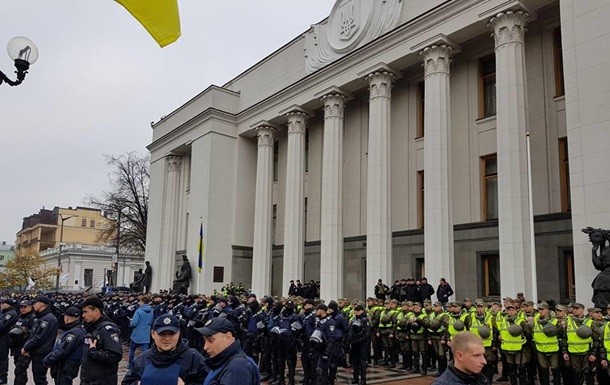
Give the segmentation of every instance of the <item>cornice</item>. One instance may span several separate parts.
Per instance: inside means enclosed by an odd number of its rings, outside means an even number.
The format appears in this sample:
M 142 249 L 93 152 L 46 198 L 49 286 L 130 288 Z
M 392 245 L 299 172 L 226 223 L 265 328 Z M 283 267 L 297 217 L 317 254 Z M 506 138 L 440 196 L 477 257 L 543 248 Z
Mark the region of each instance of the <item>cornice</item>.
M 321 84 L 335 77 L 339 74 L 353 70 L 354 62 L 361 63 L 373 58 L 380 54 L 417 36 L 426 30 L 443 24 L 453 17 L 469 10 L 490 0 L 449 0 L 435 8 L 408 21 L 391 31 L 345 55 L 336 61 L 307 76 L 240 112 L 236 115 L 238 124 L 249 120 L 258 115 L 303 93 L 303 88 L 306 88 L 308 92 L 317 93 L 316 88 Z M 418 62 L 417 51 L 410 51 L 414 58 L 413 63 Z M 356 79 L 356 73 L 353 78 Z
M 200 125 L 212 120 L 216 120 L 228 124 L 237 125 L 235 115 L 227 112 L 210 107 L 203 111 L 184 123 L 174 128 L 168 133 L 153 142 L 146 147 L 151 153 L 160 147 L 190 132 L 195 129 Z

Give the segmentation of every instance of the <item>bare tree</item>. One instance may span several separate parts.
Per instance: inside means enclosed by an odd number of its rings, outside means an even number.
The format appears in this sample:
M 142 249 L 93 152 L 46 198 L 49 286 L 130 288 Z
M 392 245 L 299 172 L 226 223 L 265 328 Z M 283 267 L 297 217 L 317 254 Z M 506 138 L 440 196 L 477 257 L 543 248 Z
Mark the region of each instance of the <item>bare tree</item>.
M 99 239 L 106 242 L 112 240 L 115 245 L 120 241 L 120 247 L 129 248 L 145 252 L 150 172 L 150 161 L 148 156 L 139 154 L 135 152 L 130 152 L 119 156 L 106 156 L 108 165 L 113 169 L 109 174 L 110 191 L 105 191 L 99 196 L 88 196 L 86 200 L 88 205 L 99 208 L 115 221 L 109 221 L 108 226 L 100 234 Z

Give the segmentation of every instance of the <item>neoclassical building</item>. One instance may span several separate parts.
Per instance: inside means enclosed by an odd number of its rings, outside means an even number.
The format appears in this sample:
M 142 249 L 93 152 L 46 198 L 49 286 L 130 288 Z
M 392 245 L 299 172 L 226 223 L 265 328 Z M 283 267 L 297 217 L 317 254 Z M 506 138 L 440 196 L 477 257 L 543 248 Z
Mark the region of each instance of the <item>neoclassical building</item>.
M 456 288 L 457 297 L 512 296 L 521 291 L 529 298 L 565 300 L 575 295 L 581 302 L 590 302 L 594 274 L 588 237 L 579 230 L 587 226 L 610 228 L 610 58 L 608 54 L 610 1 L 542 0 L 337 0 L 330 15 L 221 87 L 212 85 L 153 126 L 150 202 L 146 257 L 154 268 L 153 291 L 170 287 L 183 253 L 189 257 L 193 270 L 192 292 L 209 292 L 231 282 L 244 284 L 258 294 L 286 294 L 289 279 L 320 280 L 322 298 L 370 296 L 379 277 L 388 283 L 400 278 L 426 276 L 434 286 L 443 276 Z M 201 224 L 205 249 L 203 271 L 196 272 Z

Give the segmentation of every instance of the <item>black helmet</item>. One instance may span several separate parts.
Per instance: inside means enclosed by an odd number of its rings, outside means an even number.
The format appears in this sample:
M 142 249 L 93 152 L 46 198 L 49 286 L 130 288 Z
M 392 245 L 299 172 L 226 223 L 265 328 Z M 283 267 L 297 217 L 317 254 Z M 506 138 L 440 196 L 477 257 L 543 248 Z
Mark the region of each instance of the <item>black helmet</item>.
M 489 327 L 485 325 L 481 325 L 480 327 L 479 325 L 478 332 L 479 336 L 483 339 L 488 339 L 491 335 L 491 331 Z
M 544 334 L 549 337 L 553 337 L 557 335 L 559 330 L 557 326 L 551 323 L 547 323 L 542 329 Z
M 434 331 L 438 330 L 441 326 L 441 320 L 438 318 L 434 318 L 436 319 L 431 320 L 429 325 L 430 329 Z
M 588 326 L 584 324 L 577 328 L 576 332 L 577 336 L 581 338 L 582 339 L 586 339 L 591 337 L 593 333 L 592 329 Z
M 511 336 L 516 337 L 520 336 L 523 330 L 523 328 L 518 324 L 513 324 L 509 326 L 508 331 Z
M 465 329 L 465 325 L 463 321 L 461 320 L 456 320 L 453 324 L 454 329 L 459 332 L 459 331 L 463 331 Z

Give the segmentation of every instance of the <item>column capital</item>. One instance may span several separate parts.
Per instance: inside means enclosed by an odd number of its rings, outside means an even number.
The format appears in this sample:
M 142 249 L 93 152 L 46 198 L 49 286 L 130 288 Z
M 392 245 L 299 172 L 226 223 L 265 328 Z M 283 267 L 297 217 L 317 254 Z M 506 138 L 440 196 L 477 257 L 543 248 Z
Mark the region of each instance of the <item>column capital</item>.
M 304 134 L 305 132 L 307 120 L 314 114 L 312 112 L 297 105 L 294 105 L 290 107 L 281 111 L 280 110 L 280 114 L 285 115 L 287 119 L 288 134 Z
M 433 45 L 425 47 L 420 53 L 419 55 L 423 62 L 422 65 L 424 67 L 425 77 L 436 73 L 449 74 L 450 70 L 451 56 L 453 53 L 453 47 L 443 44 L 439 45 Z
M 347 101 L 351 99 L 354 96 L 352 94 L 339 88 L 335 86 L 333 86 L 315 94 L 314 97 L 320 97 L 324 104 L 325 118 L 343 118 L 344 114 L 344 109 Z
M 400 76 L 400 72 L 393 69 L 384 63 L 380 63 L 366 70 L 359 73 L 358 76 L 363 78 L 369 85 L 370 99 L 378 97 L 384 97 L 389 98 L 391 95 L 392 82 Z
M 258 147 L 265 146 L 274 146 L 274 141 L 275 133 L 278 127 L 266 121 L 262 121 L 252 126 L 257 135 L 258 139 Z
M 179 172 L 181 168 L 182 162 L 182 156 L 175 154 L 169 154 L 165 157 L 168 167 L 168 172 Z
M 524 37 L 526 30 L 526 25 L 530 18 L 530 14 L 522 10 L 510 11 L 500 12 L 490 19 L 488 25 L 493 31 L 492 35 L 495 41 L 495 48 L 507 43 L 524 43 Z

